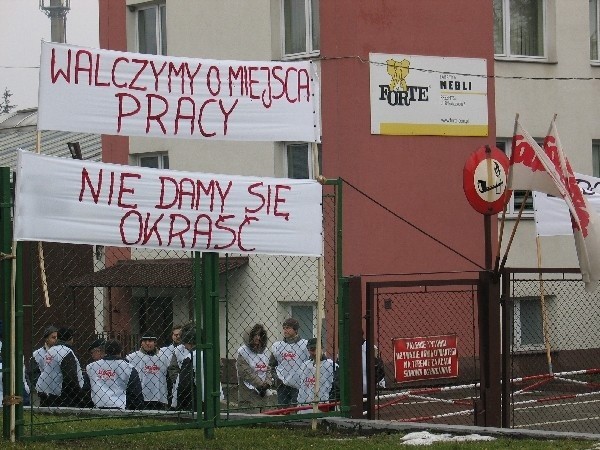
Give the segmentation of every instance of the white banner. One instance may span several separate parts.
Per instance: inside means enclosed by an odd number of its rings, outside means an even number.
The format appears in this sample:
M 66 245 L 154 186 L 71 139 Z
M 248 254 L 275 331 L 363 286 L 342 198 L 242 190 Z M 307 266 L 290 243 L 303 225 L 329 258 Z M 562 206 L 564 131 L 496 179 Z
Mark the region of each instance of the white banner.
M 14 239 L 18 241 L 41 241 L 112 246 L 124 246 L 250 254 L 270 254 L 322 256 L 322 186 L 313 180 L 233 176 L 162 170 L 44 156 L 20 150 L 18 154 Z
M 568 207 L 563 199 L 533 191 L 534 213 L 536 225 L 536 231 L 539 236 L 573 235 L 573 231 Z M 578 184 L 593 210 L 600 214 L 600 178 L 577 173 L 575 175 Z
M 385 54 L 371 53 L 369 57 L 370 61 L 370 85 L 371 133 L 386 135 L 436 135 L 459 136 L 488 136 L 487 74 L 486 59 Z
M 318 84 L 313 63 L 305 61 L 282 62 L 276 61 L 226 61 L 131 53 L 80 47 L 63 44 L 42 42 L 40 68 L 38 129 L 130 136 L 147 136 L 171 138 L 261 141 L 295 141 L 318 142 L 320 138 L 320 114 Z

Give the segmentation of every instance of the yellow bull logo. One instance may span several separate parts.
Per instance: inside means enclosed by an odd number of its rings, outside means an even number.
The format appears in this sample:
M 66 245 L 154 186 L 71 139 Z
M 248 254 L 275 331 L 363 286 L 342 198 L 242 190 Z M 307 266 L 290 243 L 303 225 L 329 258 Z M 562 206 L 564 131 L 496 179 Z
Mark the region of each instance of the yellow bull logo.
M 390 91 L 398 90 L 405 91 L 407 90 L 407 84 L 405 78 L 408 76 L 410 63 L 406 58 L 399 62 L 393 59 L 386 60 L 387 68 L 387 72 L 391 77 L 391 81 L 389 85 Z

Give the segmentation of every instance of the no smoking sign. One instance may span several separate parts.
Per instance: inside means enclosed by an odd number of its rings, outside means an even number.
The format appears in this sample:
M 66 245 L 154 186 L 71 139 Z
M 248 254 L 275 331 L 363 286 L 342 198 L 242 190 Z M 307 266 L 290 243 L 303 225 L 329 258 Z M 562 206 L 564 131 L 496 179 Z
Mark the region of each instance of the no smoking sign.
M 470 155 L 465 164 L 463 172 L 463 188 L 467 199 L 473 208 L 477 211 L 483 214 L 490 215 L 499 213 L 503 208 L 510 195 L 510 191 L 506 187 L 507 177 L 509 161 L 506 155 L 500 150 L 495 147 L 484 146 L 478 149 Z

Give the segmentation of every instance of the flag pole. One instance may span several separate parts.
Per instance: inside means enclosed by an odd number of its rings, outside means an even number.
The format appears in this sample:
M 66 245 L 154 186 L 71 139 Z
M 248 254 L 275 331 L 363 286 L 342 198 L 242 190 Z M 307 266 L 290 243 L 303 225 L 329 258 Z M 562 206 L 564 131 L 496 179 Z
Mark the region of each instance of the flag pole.
M 525 205 L 531 191 L 526 191 L 526 192 L 523 198 L 522 203 L 517 216 L 507 247 L 500 266 L 499 271 L 503 270 L 507 260 L 508 254 L 512 244 L 518 226 L 520 222 Z
M 43 245 L 41 241 L 38 241 L 38 257 L 40 270 L 42 289 L 44 295 L 45 303 L 46 307 L 50 307 L 50 303 L 48 291 L 48 287 L 45 268 L 45 260 L 44 256 Z M 41 133 L 38 129 L 37 133 L 36 146 L 36 153 L 40 155 L 41 149 Z
M 324 272 L 324 254 L 317 259 L 318 279 L 318 291 L 317 314 L 316 342 L 315 365 L 315 382 L 313 394 L 312 412 L 315 413 L 319 412 L 318 406 L 321 380 L 321 371 L 320 373 L 321 364 L 322 348 L 321 337 L 324 303 L 324 285 L 325 281 Z M 320 180 L 320 174 L 318 148 L 318 143 L 312 142 L 312 157 L 313 175 L 316 180 Z M 317 420 L 313 419 L 311 424 L 312 430 L 317 430 Z
M 541 245 L 540 236 L 536 234 L 536 243 L 537 257 L 538 271 L 540 290 L 540 303 L 542 315 L 542 320 L 544 341 L 549 374 L 553 376 L 553 370 L 551 352 L 549 337 L 547 311 L 545 299 L 544 285 L 543 276 L 541 270 L 542 262 Z
M 525 203 L 529 195 L 529 191 L 526 191 L 516 220 L 504 255 L 502 259 L 502 264 L 499 266 L 501 248 L 503 237 L 505 221 L 506 211 L 509 199 L 505 204 L 503 210 L 496 257 L 494 272 L 496 273 L 500 272 L 504 268 L 508 255 L 516 230 L 521 218 Z M 513 133 L 513 139 L 511 143 L 511 161 L 514 153 L 514 138 L 517 130 L 519 117 L 519 113 L 516 113 L 514 122 Z M 512 165 L 509 165 L 509 171 L 512 171 Z M 506 177 L 510 179 L 510 172 Z

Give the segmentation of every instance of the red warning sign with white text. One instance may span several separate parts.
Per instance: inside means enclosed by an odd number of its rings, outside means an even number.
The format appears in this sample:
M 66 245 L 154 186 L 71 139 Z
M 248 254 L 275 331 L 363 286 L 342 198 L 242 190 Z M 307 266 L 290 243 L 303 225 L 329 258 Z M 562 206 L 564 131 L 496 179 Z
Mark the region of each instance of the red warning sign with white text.
M 457 335 L 443 335 L 393 339 L 395 376 L 396 382 L 406 382 L 418 380 L 422 380 L 458 377 L 458 369 Z

